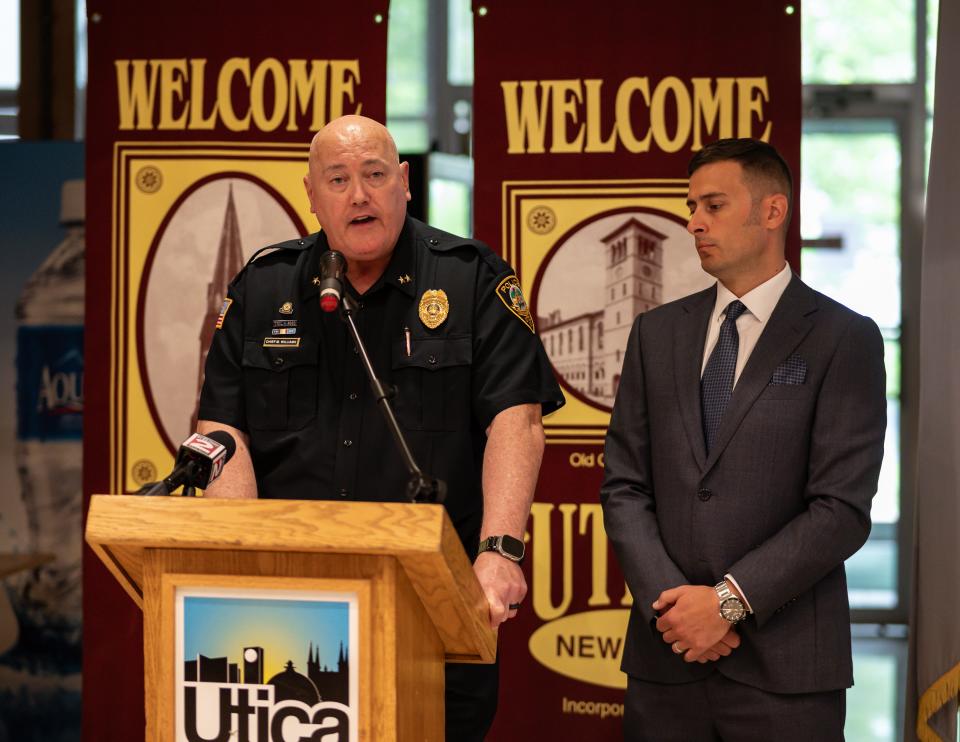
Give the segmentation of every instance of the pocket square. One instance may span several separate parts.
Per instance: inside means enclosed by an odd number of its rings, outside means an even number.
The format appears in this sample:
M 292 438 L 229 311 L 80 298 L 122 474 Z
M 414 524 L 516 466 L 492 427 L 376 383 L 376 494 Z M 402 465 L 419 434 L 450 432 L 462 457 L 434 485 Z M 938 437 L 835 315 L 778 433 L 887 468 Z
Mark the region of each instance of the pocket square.
M 801 385 L 805 383 L 807 368 L 806 362 L 800 357 L 796 355 L 792 355 L 776 368 L 769 382 L 769 385 Z

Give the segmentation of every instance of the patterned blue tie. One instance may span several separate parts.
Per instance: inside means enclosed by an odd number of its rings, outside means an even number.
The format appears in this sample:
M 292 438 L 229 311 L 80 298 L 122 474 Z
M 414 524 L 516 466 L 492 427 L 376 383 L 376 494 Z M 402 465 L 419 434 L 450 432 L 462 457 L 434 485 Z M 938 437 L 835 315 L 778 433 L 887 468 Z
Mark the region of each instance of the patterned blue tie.
M 727 307 L 716 345 L 708 361 L 701 380 L 701 399 L 703 424 L 706 447 L 708 456 L 714 443 L 726 408 L 732 396 L 739 345 L 739 337 L 735 321 L 747 309 L 740 300 L 734 300 Z

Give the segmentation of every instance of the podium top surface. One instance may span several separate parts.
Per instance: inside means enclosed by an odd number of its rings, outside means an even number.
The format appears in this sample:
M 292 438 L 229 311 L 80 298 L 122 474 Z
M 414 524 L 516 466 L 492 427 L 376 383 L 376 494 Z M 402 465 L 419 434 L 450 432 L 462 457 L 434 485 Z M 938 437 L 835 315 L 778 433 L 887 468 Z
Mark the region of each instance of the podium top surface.
M 241 500 L 198 498 L 95 495 L 91 498 L 85 539 L 135 602 L 143 608 L 143 562 L 145 549 L 185 549 L 391 556 L 398 559 L 442 636 L 449 659 L 494 661 L 497 635 L 488 626 L 486 600 L 447 513 L 441 505 L 397 503 L 251 499 Z
M 88 542 L 140 548 L 187 548 L 284 551 L 391 555 L 440 552 L 446 538 L 457 535 L 442 505 L 396 503 L 258 499 L 242 500 L 173 497 L 148 497 L 95 495 L 91 499 L 86 536 Z

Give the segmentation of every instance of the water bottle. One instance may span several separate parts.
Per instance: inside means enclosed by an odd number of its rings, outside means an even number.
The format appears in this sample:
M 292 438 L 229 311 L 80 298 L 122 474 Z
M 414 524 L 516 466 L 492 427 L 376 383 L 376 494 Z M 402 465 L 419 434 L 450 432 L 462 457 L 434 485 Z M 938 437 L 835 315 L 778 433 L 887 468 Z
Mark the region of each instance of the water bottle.
M 18 577 L 13 583 L 12 602 L 19 621 L 21 637 L 33 645 L 79 658 L 81 614 L 83 347 L 85 242 L 83 180 L 73 180 L 63 183 L 60 221 L 67 235 L 27 281 L 16 306 L 17 332 L 17 433 L 15 456 L 27 526 L 26 538 L 20 542 L 28 552 L 53 555 L 53 560 Z

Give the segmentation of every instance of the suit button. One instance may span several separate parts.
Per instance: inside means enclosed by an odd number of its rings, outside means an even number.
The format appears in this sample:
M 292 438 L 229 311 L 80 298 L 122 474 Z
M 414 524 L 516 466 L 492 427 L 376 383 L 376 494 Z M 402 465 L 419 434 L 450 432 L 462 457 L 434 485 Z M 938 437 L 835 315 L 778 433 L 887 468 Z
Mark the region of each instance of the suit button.
M 698 496 L 699 500 L 705 502 L 711 499 L 713 495 L 712 491 L 706 488 L 702 488 L 698 490 Z

